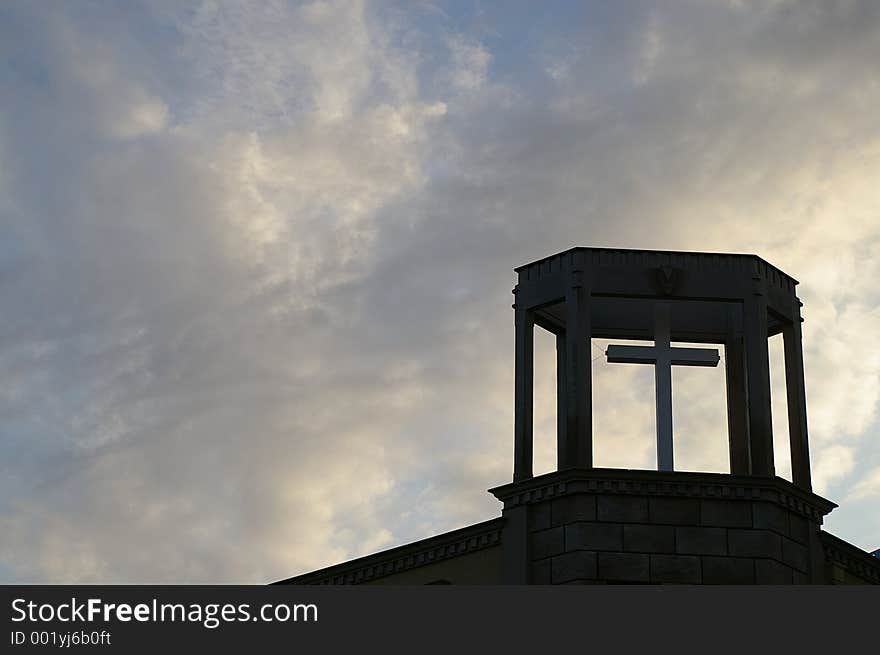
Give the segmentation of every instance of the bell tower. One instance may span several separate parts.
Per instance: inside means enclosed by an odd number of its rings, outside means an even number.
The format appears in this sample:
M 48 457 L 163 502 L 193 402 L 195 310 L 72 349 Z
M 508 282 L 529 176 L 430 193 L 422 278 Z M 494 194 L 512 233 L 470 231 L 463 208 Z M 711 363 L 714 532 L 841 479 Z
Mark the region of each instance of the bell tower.
M 880 550 L 871 554 L 819 528 L 835 504 L 811 492 L 800 312 L 795 280 L 755 255 L 575 248 L 517 268 L 515 295 L 515 409 L 513 482 L 489 490 L 503 504 L 502 516 L 281 581 L 294 584 L 880 584 Z M 658 465 L 647 470 L 595 467 L 593 453 L 591 338 L 612 340 L 605 354 L 611 364 L 654 367 Z M 723 354 L 726 377 L 727 416 L 718 415 L 718 423 L 728 425 L 729 473 L 678 471 L 673 457 L 672 366 L 718 367 Z M 533 470 L 533 343 L 535 327 L 555 334 L 557 358 L 557 471 L 535 476 Z M 793 482 L 775 476 L 770 395 L 768 337 L 783 334 Z
M 519 267 L 515 295 L 515 409 L 513 482 L 491 491 L 505 504 L 504 565 L 506 581 L 513 583 L 627 582 L 644 583 L 805 583 L 822 579 L 819 525 L 836 505 L 812 493 L 805 401 L 800 302 L 795 293 L 797 281 L 757 256 L 749 255 L 587 248 L 576 248 Z M 593 466 L 591 338 L 652 341 L 652 346 L 610 345 L 605 355 L 610 363 L 653 365 L 655 374 L 658 464 L 656 470 L 601 469 Z M 673 463 L 671 366 L 718 366 L 722 350 L 725 364 L 730 474 L 678 472 Z M 535 327 L 554 333 L 557 347 L 557 472 L 533 476 L 533 343 Z M 782 333 L 784 341 L 786 388 L 793 483 L 775 476 L 771 412 L 768 337 Z M 675 347 L 674 342 L 698 343 L 700 347 Z

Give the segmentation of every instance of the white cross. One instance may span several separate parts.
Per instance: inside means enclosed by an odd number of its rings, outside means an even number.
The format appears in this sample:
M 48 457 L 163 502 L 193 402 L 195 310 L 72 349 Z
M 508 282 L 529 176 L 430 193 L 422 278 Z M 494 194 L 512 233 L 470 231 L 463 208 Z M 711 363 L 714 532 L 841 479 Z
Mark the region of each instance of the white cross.
M 658 469 L 662 471 L 673 471 L 672 414 L 672 382 L 671 369 L 672 365 L 703 366 L 716 367 L 720 360 L 717 349 L 671 347 L 670 328 L 670 302 L 655 303 L 654 318 L 654 346 L 637 346 L 609 345 L 606 351 L 608 363 L 635 363 L 655 365 L 655 379 Z

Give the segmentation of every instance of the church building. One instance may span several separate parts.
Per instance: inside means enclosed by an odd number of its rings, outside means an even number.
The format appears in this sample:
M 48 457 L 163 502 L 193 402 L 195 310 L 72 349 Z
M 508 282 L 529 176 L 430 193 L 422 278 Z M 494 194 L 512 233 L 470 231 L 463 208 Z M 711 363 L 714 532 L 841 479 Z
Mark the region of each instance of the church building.
M 513 481 L 489 491 L 504 504 L 500 517 L 281 581 L 277 584 L 830 584 L 880 584 L 880 551 L 867 552 L 821 529 L 823 520 L 837 505 L 812 492 L 802 347 L 801 315 L 795 280 L 756 255 L 652 251 L 578 247 L 520 266 L 515 290 L 515 405 Z M 604 353 L 609 362 L 652 365 L 656 379 L 657 471 L 593 467 L 591 338 L 622 340 Z M 723 348 L 726 383 L 729 473 L 676 471 L 673 459 L 671 366 L 718 366 Z M 533 337 L 536 326 L 555 334 L 557 354 L 557 471 L 533 476 Z M 783 338 L 792 481 L 776 476 L 772 432 L 768 338 L 779 333 Z M 626 339 L 654 342 L 652 346 L 626 345 Z M 706 347 L 679 347 L 677 341 Z

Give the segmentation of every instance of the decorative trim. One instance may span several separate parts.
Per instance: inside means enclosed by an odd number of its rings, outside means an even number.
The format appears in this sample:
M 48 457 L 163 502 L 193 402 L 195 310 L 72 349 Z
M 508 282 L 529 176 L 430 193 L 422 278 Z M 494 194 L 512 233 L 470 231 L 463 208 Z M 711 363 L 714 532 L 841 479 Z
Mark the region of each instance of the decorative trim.
M 821 525 L 823 517 L 837 505 L 819 496 L 802 490 L 780 478 L 771 479 L 711 473 L 669 472 L 611 469 L 569 469 L 548 474 L 517 483 L 489 489 L 504 505 L 505 509 L 520 505 L 534 503 L 565 494 L 578 493 L 684 497 L 729 500 L 758 500 L 774 502 Z
M 364 557 L 277 582 L 273 584 L 327 585 L 348 585 L 359 584 L 499 545 L 504 518 L 498 518 L 439 535 Z
M 522 281 L 531 281 L 554 275 L 571 266 L 579 259 L 587 266 L 619 266 L 654 269 L 664 267 L 678 267 L 693 271 L 718 271 L 749 275 L 757 273 L 771 285 L 794 295 L 798 281 L 758 256 L 749 254 L 715 253 L 604 248 L 576 247 L 514 268 Z
M 822 531 L 820 535 L 826 562 L 842 566 L 845 570 L 874 584 L 880 584 L 880 559 L 840 539 L 829 533 Z

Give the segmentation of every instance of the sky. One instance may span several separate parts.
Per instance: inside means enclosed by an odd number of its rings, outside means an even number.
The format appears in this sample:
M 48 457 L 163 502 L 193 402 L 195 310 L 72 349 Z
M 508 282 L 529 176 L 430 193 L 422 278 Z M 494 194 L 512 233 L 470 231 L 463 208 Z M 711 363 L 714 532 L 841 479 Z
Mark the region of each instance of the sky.
M 484 2 L 13 2 L 0 7 L 0 581 L 31 583 L 264 583 L 500 515 L 500 504 L 485 490 L 511 480 L 513 444 L 513 267 L 577 245 L 756 253 L 800 281 L 814 491 L 841 505 L 826 518 L 825 529 L 867 550 L 880 547 L 880 233 L 880 3 L 867 1 Z M 652 367 L 606 364 L 596 339 L 593 365 L 596 465 L 655 468 Z M 674 371 L 676 464 L 685 470 L 727 471 L 723 368 Z M 552 339 L 536 336 L 536 473 L 552 470 L 554 416 Z M 770 344 L 777 471 L 788 475 L 780 343 Z

